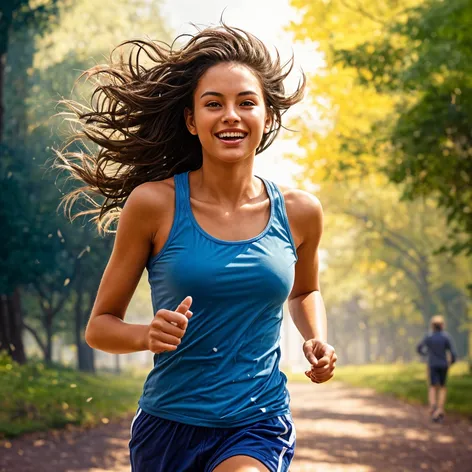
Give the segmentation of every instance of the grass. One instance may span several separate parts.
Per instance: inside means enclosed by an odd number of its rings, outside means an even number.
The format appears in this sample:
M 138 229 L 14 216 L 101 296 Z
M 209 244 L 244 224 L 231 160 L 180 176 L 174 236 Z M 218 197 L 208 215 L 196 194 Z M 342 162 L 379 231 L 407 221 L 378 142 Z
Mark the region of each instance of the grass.
M 91 426 L 128 415 L 136 410 L 144 379 L 141 375 L 123 374 L 119 376 L 108 374 L 92 375 L 61 367 L 48 368 L 42 362 L 33 362 L 20 366 L 4 355 L 0 355 L 0 437 L 11 438 L 27 432 L 45 430 L 52 428 L 60 428 L 70 424 L 81 426 Z
M 417 404 L 427 404 L 427 378 L 426 365 L 419 363 L 409 364 L 341 366 L 336 368 L 336 374 L 335 379 L 354 386 L 372 388 L 379 393 L 388 394 L 406 401 Z M 446 406 L 448 411 L 455 412 L 472 418 L 472 377 L 466 362 L 459 362 L 451 367 L 448 373 L 448 394 Z M 294 381 L 307 378 L 297 374 L 288 377 Z

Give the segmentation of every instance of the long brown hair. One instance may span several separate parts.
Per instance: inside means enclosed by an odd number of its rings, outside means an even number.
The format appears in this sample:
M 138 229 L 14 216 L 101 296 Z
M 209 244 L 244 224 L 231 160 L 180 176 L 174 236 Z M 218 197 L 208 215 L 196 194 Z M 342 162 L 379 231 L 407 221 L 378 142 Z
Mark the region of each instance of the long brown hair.
M 293 56 L 286 64 L 282 64 L 278 52 L 273 59 L 267 48 L 258 38 L 242 30 L 222 24 L 218 27 L 205 28 L 194 35 L 181 35 L 170 45 L 157 41 L 133 40 L 122 43 L 111 54 L 109 64 L 94 67 L 81 74 L 96 83 L 88 108 L 72 100 L 62 100 L 81 129 L 61 150 L 56 151 L 57 158 L 56 165 L 84 184 L 64 196 L 65 211 L 71 216 L 71 209 L 79 197 L 85 197 L 92 206 L 74 216 L 90 214 L 100 227 L 106 230 L 118 216 L 120 209 L 133 189 L 145 182 L 162 180 L 181 172 L 199 169 L 202 164 L 202 150 L 198 137 L 188 132 L 184 119 L 185 107 L 193 108 L 193 94 L 201 77 L 208 68 L 223 62 L 240 63 L 250 68 L 260 80 L 265 97 L 265 104 L 272 123 L 271 130 L 264 135 L 255 153 L 260 153 L 272 144 L 282 125 L 281 116 L 294 104 L 302 99 L 305 86 L 305 77 L 303 73 L 297 88 L 293 94 L 286 95 L 283 82 L 293 68 Z M 89 140 L 96 144 L 97 152 L 92 152 L 84 142 Z M 183 47 L 176 47 L 176 40 L 188 39 Z M 113 60 L 119 52 L 119 61 Z

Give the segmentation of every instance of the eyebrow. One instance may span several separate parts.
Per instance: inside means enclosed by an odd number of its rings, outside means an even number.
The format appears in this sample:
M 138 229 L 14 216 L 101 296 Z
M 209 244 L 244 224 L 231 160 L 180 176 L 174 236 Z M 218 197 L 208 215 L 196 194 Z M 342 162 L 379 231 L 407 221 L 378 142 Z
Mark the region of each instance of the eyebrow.
M 214 91 L 207 91 L 202 94 L 200 98 L 202 98 L 209 95 L 220 97 L 223 97 L 224 95 L 222 93 Z M 257 95 L 255 96 L 259 95 L 256 92 L 248 90 L 249 91 L 245 91 L 238 93 L 238 96 Z

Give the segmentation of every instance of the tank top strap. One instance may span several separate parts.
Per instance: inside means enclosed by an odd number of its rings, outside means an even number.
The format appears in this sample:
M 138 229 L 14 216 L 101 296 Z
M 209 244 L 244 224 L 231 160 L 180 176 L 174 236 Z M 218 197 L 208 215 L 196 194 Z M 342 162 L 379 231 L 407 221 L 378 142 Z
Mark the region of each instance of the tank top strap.
M 183 173 L 174 175 L 175 191 L 175 207 L 174 224 L 179 223 L 183 220 L 187 220 L 187 203 L 189 200 L 188 171 Z
M 288 219 L 284 196 L 278 186 L 273 182 L 260 177 L 265 184 L 268 193 L 272 203 L 272 208 L 273 214 L 272 221 L 272 225 L 276 226 L 280 231 L 286 235 L 289 240 L 296 259 L 297 257 L 297 253 L 295 244 L 293 238 Z

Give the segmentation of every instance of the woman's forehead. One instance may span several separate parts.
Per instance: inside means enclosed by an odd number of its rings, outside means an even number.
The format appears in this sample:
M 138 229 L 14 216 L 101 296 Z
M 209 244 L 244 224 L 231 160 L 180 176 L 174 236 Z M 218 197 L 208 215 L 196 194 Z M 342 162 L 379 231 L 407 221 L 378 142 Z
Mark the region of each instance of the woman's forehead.
M 251 69 L 244 65 L 235 63 L 222 63 L 211 67 L 203 74 L 198 83 L 196 91 L 199 97 L 206 92 L 212 91 L 226 95 L 237 95 L 241 92 L 251 91 L 261 96 L 262 92 L 260 81 Z

